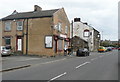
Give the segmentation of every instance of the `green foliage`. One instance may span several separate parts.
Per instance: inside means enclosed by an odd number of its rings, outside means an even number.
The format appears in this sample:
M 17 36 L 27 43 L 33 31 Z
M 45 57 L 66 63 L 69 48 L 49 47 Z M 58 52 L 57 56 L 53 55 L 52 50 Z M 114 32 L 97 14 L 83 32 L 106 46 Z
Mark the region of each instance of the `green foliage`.
M 100 46 L 109 47 L 116 47 L 120 46 L 120 45 L 116 44 L 112 44 L 108 41 L 102 41 L 100 44 Z

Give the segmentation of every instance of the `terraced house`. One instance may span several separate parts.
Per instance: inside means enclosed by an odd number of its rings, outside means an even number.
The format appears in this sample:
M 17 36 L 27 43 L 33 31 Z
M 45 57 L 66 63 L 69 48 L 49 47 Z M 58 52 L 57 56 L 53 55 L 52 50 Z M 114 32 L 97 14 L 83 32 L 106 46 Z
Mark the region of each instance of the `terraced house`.
M 69 46 L 69 44 L 70 38 L 69 40 L 70 32 L 70 24 L 66 14 L 64 8 L 48 10 L 42 10 L 42 8 L 37 5 L 34 6 L 34 11 L 28 12 L 24 12 L 20 13 L 15 10 L 12 14 L 4 18 L 2 18 L 2 26 L 3 30 L 2 41 L 2 45 L 7 46 L 5 45 L 10 45 L 12 48 L 14 52 L 22 52 L 22 54 L 27 54 L 43 55 L 52 56 L 57 54 L 61 54 L 63 53 L 64 45 Z

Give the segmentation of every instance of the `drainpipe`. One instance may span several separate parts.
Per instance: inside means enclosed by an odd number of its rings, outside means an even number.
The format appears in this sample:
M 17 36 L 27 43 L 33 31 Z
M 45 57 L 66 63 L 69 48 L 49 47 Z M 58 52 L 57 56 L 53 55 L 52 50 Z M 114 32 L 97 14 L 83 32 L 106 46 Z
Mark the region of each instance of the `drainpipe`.
M 26 55 L 28 55 L 28 20 L 27 18 L 26 30 Z
M 72 54 L 73 52 L 73 38 L 72 40 L 73 36 L 73 21 L 72 19 L 71 28 L 72 32 L 71 37 L 71 42 Z

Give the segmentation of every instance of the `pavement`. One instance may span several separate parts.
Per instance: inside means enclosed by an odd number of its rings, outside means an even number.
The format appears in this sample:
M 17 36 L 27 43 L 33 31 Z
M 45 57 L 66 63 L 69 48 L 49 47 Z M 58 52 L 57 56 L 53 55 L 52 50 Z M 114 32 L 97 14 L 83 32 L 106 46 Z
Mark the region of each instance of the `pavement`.
M 5 71 L 6 69 L 6 71 L 19 68 L 30 66 L 32 64 L 40 63 L 43 64 L 45 62 L 50 62 L 57 61 L 61 60 L 65 58 L 68 59 L 66 58 L 71 58 L 76 57 L 74 53 L 74 55 L 72 54 L 71 56 L 67 55 L 69 56 L 58 55 L 54 57 L 42 57 L 38 56 L 24 55 L 19 55 L 9 56 L 1 58 L 2 59 L 1 63 L 2 61 L 2 70 L 0 70 L 0 72 Z

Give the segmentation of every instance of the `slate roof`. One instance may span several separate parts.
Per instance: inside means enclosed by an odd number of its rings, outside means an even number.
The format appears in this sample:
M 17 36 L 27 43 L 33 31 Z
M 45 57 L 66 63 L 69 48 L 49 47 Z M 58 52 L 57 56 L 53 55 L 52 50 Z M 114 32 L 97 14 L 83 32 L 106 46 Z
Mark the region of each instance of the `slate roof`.
M 6 20 L 21 19 L 34 18 L 48 17 L 52 17 L 55 12 L 59 10 L 60 9 L 54 9 L 52 10 L 46 10 L 38 11 L 26 12 L 14 14 L 12 14 L 6 17 L 2 18 L 3 21 Z

